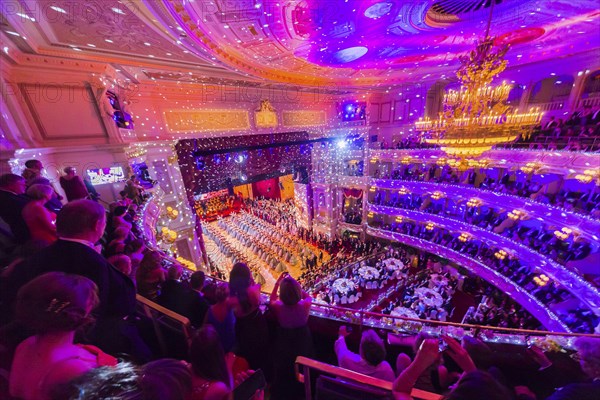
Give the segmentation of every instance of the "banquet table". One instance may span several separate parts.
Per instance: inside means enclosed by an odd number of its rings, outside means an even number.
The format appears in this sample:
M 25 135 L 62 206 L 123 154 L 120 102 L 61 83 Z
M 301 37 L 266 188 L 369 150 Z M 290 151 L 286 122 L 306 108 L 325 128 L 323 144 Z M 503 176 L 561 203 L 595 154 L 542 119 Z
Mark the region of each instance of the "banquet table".
M 376 268 L 368 266 L 363 266 L 358 269 L 358 275 L 367 281 L 370 281 L 378 279 L 379 279 L 380 275 L 379 271 Z
M 391 311 L 390 315 L 393 316 L 400 317 L 419 318 L 419 317 L 416 312 L 409 308 L 403 307 L 396 307 Z
M 393 272 L 393 273 L 392 277 L 397 279 L 399 276 L 404 275 L 403 272 L 406 268 L 406 267 L 402 261 L 398 259 L 393 258 L 389 258 L 382 261 L 385 267 L 388 271 Z
M 347 304 L 355 302 L 357 298 L 353 293 L 357 291 L 357 286 L 355 282 L 349 279 L 345 278 L 339 278 L 334 281 L 331 286 L 333 290 L 334 295 L 339 297 L 339 302 L 343 304 Z M 345 301 L 343 299 L 344 297 Z
M 427 288 L 422 288 L 415 289 L 414 293 L 426 306 L 431 307 L 441 307 L 444 301 L 440 294 L 434 290 Z
M 438 274 L 432 274 L 430 279 L 429 286 L 431 288 L 438 286 L 441 286 L 446 287 L 448 284 L 448 280 L 445 276 Z

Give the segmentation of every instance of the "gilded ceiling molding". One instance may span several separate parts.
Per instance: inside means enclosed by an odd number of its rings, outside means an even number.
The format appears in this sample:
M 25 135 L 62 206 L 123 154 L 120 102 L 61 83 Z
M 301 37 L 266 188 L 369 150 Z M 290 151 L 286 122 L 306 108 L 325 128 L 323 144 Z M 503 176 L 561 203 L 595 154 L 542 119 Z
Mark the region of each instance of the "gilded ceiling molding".
M 229 110 L 224 109 L 220 110 L 168 110 L 163 113 L 166 125 L 169 132 L 174 133 L 195 133 L 205 131 L 216 131 L 245 130 L 250 128 L 248 111 L 244 110 Z

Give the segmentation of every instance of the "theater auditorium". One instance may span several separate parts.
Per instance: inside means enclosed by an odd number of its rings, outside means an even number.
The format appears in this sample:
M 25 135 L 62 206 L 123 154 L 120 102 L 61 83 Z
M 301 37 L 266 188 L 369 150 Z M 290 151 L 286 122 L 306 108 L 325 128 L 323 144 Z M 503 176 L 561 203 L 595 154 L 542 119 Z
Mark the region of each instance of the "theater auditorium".
M 12 400 L 600 400 L 600 4 L 593 0 L 6 0 L 0 6 L 0 398 Z

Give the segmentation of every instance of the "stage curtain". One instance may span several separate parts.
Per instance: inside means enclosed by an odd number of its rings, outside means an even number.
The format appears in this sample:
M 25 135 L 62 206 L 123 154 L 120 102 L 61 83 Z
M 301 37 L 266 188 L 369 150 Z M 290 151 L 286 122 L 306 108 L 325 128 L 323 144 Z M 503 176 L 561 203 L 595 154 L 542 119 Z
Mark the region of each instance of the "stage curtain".
M 278 177 L 270 179 L 252 183 L 252 190 L 254 198 L 263 197 L 269 199 L 280 199 L 280 190 Z
M 362 198 L 363 194 L 363 193 L 362 189 L 352 189 L 344 188 L 343 191 L 344 197 L 348 198 L 349 197 L 353 198 L 358 199 Z

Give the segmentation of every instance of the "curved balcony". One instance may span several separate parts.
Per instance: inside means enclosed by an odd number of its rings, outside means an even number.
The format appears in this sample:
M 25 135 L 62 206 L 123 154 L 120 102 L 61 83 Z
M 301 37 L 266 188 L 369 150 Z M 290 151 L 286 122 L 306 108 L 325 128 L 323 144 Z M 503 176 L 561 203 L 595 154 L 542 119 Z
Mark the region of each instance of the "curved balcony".
M 538 268 L 563 286 L 583 303 L 592 310 L 595 315 L 600 315 L 600 291 L 574 272 L 570 271 L 563 266 L 545 257 L 539 253 L 521 244 L 487 230 L 461 222 L 423 212 L 398 209 L 392 207 L 369 205 L 368 210 L 373 212 L 391 216 L 403 216 L 414 220 L 431 222 L 456 232 L 468 232 L 487 244 L 491 244 L 501 248 L 513 250 L 524 260 Z
M 482 205 L 505 207 L 510 203 L 510 209 L 518 209 L 523 211 L 531 217 L 561 226 L 567 226 L 577 230 L 590 239 L 599 240 L 598 234 L 600 230 L 600 221 L 591 217 L 567 211 L 561 208 L 537 202 L 527 198 L 496 192 L 489 190 L 453 184 L 426 182 L 403 181 L 382 179 L 371 179 L 371 187 L 388 190 L 399 190 L 404 187 L 412 193 L 423 193 L 441 191 L 449 198 L 454 199 L 456 204 L 458 199 L 465 199 L 476 198 L 482 201 Z
M 578 153 L 527 151 L 505 150 L 493 150 L 485 154 L 486 168 L 498 168 L 504 170 L 514 171 L 528 164 L 536 165 L 540 168 L 534 173 L 538 175 L 549 174 L 563 175 L 563 179 L 571 179 L 578 174 L 582 174 L 587 170 L 597 168 L 600 164 L 600 155 L 595 153 Z M 391 179 L 393 164 L 405 163 L 436 167 L 438 162 L 447 156 L 441 151 L 437 150 L 383 150 L 371 152 L 371 164 L 374 159 L 378 162 L 391 163 L 390 170 L 386 172 L 387 179 Z M 542 196 L 533 196 L 529 193 L 525 195 L 510 195 L 511 197 L 524 199 L 533 204 L 547 205 L 548 201 L 542 201 Z M 391 180 L 404 182 L 427 182 L 425 174 L 421 174 L 418 179 L 401 177 Z M 551 206 L 556 209 L 571 214 L 588 216 L 588 211 L 575 209 L 571 211 L 563 207 Z M 472 184 L 462 183 L 453 183 L 452 186 L 476 188 Z M 590 185 L 583 190 L 590 191 Z M 381 179 L 376 176 L 372 179 Z M 465 171 L 460 171 L 462 175 Z
M 370 193 L 373 193 L 373 188 L 390 191 L 394 190 L 411 192 L 412 199 L 402 198 L 401 204 L 392 205 L 387 201 L 373 202 L 369 201 L 369 204 L 389 207 L 400 210 L 418 210 L 407 206 L 406 200 L 415 201 L 415 194 L 423 203 L 415 203 L 419 206 L 418 211 L 461 222 L 465 222 L 472 226 L 482 227 L 482 223 L 487 224 L 486 230 L 491 230 L 492 218 L 496 226 L 492 229 L 503 228 L 498 234 L 508 236 L 525 229 L 524 233 L 539 229 L 543 230 L 544 237 L 550 236 L 552 239 L 548 244 L 538 240 L 529 245 L 531 249 L 570 268 L 575 265 L 584 266 L 586 261 L 598 256 L 598 249 L 594 249 L 593 242 L 598 240 L 597 234 L 600 230 L 600 222 L 585 219 L 578 216 L 564 217 L 565 213 L 558 211 L 553 212 L 546 210 L 542 207 L 533 207 L 528 203 L 515 203 L 501 195 L 491 193 L 487 196 L 475 196 L 476 190 L 466 194 L 463 188 L 453 188 L 456 190 L 433 190 L 439 187 L 435 184 L 416 184 L 386 187 L 372 186 Z M 571 229 L 578 243 L 577 248 L 562 249 L 561 246 L 566 243 L 575 244 L 570 242 L 551 242 L 557 240 L 554 236 L 556 232 L 566 228 Z M 470 216 L 475 219 L 479 218 L 479 224 L 464 220 L 469 208 L 480 208 L 485 206 L 493 214 L 488 214 L 491 219 L 483 219 L 478 212 Z M 582 251 L 589 250 L 589 255 L 571 261 L 564 255 L 569 252 Z M 524 219 L 512 222 L 509 220 L 511 209 L 526 213 Z M 467 202 L 474 198 L 481 202 L 475 206 L 469 206 Z M 434 199 L 426 194 L 442 194 L 440 199 Z M 584 268 L 581 273 L 593 273 L 593 268 Z M 400 192 L 398 196 L 391 196 L 390 201 L 400 200 Z M 521 242 L 527 244 L 525 238 L 520 234 Z M 510 204 L 511 208 L 506 208 L 506 204 Z M 498 222 L 499 217 L 503 219 Z M 570 234 L 563 239 L 568 238 Z
M 530 293 L 497 271 L 487 266 L 480 261 L 471 258 L 465 255 L 441 245 L 400 233 L 392 232 L 380 229 L 370 227 L 366 229 L 369 235 L 390 240 L 394 240 L 425 251 L 448 259 L 468 269 L 498 288 L 505 293 L 522 306 L 540 322 L 543 326 L 552 331 L 565 332 L 570 332 L 569 328 L 561 321 L 559 317 Z

